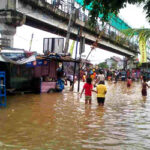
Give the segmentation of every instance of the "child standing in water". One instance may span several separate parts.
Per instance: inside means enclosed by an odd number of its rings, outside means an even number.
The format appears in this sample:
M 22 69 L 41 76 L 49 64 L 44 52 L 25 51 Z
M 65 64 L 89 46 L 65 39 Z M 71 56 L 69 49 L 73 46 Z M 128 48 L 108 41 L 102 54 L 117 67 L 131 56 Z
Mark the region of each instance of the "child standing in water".
M 128 77 L 127 82 L 127 87 L 131 87 L 132 81 L 130 77 Z
M 142 96 L 145 96 L 143 97 L 147 96 L 147 87 L 149 87 L 147 83 L 146 84 L 146 79 L 147 78 L 143 77 L 142 87 L 142 91 L 140 92 L 142 92 Z
M 105 96 L 107 92 L 107 89 L 105 84 L 104 86 L 104 81 L 100 81 L 96 88 L 97 90 L 97 101 L 99 106 L 103 106 L 105 101 Z
M 89 104 L 87 103 L 91 104 L 91 102 L 92 90 L 93 92 L 92 88 L 93 90 L 92 79 L 91 78 L 87 78 L 86 81 L 86 83 L 85 83 L 81 92 L 81 93 L 80 97 L 82 97 L 82 95 L 85 89 L 85 104 Z

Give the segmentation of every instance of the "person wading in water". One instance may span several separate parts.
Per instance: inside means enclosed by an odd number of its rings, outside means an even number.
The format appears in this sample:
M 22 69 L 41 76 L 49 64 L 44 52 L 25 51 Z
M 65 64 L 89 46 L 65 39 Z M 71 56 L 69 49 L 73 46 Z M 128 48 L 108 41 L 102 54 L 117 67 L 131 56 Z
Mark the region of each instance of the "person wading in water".
M 91 100 L 92 92 L 92 91 L 95 92 L 93 89 L 92 80 L 91 78 L 87 78 L 86 81 L 86 83 L 85 83 L 81 92 L 80 96 L 81 98 L 83 93 L 85 90 L 85 104 L 91 104 L 92 98 Z
M 146 98 L 147 94 L 147 86 L 149 88 L 148 84 L 146 83 L 146 79 L 147 78 L 143 77 L 142 87 L 142 91 L 141 92 L 144 99 Z

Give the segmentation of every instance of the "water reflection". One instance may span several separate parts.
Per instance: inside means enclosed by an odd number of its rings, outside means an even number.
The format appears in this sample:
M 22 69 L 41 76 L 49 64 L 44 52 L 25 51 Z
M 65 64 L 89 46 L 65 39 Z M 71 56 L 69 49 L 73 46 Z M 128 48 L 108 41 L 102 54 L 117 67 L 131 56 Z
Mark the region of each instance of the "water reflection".
M 68 87 L 63 93 L 55 93 L 36 95 L 32 94 L 24 95 L 19 95 L 8 97 L 8 106 L 4 109 L 0 109 L 0 149 L 5 150 L 58 150 L 62 149 L 69 150 L 105 150 L 109 150 L 116 149 L 114 150 L 131 149 L 150 149 L 150 141 L 149 143 L 150 135 L 148 134 L 150 131 L 150 93 L 148 88 L 148 95 L 146 99 L 143 99 L 141 95 L 141 84 L 137 82 L 133 83 L 130 89 L 126 88 L 126 83 L 119 82 L 115 84 L 109 81 L 106 85 L 108 89 L 104 106 L 98 106 L 96 98 L 96 94 L 93 94 L 92 99 L 92 105 L 85 105 L 84 98 L 80 99 L 78 93 L 74 92 L 70 92 Z

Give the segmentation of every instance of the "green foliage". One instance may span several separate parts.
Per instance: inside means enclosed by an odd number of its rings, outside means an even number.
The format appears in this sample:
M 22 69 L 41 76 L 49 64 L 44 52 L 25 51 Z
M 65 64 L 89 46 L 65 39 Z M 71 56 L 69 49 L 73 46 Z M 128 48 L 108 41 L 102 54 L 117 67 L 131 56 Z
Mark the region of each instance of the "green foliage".
M 112 69 L 117 69 L 117 64 L 118 63 L 114 62 L 112 64 Z
M 149 20 L 150 23 L 150 0 L 147 0 L 145 4 L 143 9 L 147 12 L 146 13 L 147 16 L 146 16 Z
M 150 17 L 150 0 L 84 0 L 84 8 L 90 5 L 91 9 L 89 14 L 90 20 L 91 25 L 93 26 L 95 25 L 98 18 L 99 14 L 103 14 L 102 19 L 102 21 L 106 21 L 107 22 L 109 18 L 109 15 L 113 13 L 113 14 L 117 15 L 120 9 L 126 7 L 126 5 L 127 3 L 132 4 L 139 4 L 143 2 L 145 2 L 144 9 L 146 10 L 147 16 L 148 17 Z
M 108 64 L 107 66 L 106 62 L 101 62 L 103 63 L 98 64 L 98 67 L 103 69 L 107 69 L 108 68 Z
M 143 64 L 139 62 L 137 65 L 137 67 L 141 67 L 142 65 Z
M 150 29 L 145 28 L 141 28 L 139 29 L 132 29 L 122 30 L 122 31 L 127 37 L 132 38 L 134 36 L 136 36 L 138 39 L 139 40 L 143 38 L 147 41 L 150 37 Z

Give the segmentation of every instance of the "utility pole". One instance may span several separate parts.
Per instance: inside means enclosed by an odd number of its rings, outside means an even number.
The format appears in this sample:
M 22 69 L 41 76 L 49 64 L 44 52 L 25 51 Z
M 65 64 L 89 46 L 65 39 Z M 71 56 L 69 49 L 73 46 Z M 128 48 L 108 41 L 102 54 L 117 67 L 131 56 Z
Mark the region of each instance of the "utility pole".
M 68 51 L 69 44 L 70 34 L 71 27 L 73 23 L 72 20 L 73 13 L 74 9 L 73 11 L 74 7 L 73 9 L 74 3 L 74 0 L 72 4 L 73 6 L 71 6 L 71 10 L 69 20 L 67 31 L 67 34 L 65 44 L 64 53 L 67 53 Z
M 70 32 L 71 26 L 72 22 L 71 24 L 72 20 L 71 22 L 72 18 L 72 14 L 73 15 L 71 11 L 70 15 L 68 27 L 67 32 L 66 40 L 65 44 L 64 53 L 67 53 L 68 51 L 69 44 Z
M 71 9 L 69 20 L 67 31 L 66 41 L 65 44 L 64 53 L 67 53 L 68 52 L 69 42 L 70 37 L 71 27 L 73 23 L 72 18 L 74 13 L 77 13 L 75 12 L 83 7 L 84 6 L 78 7 L 80 8 L 75 8 L 74 5 L 74 0 L 73 0 L 72 4 Z

